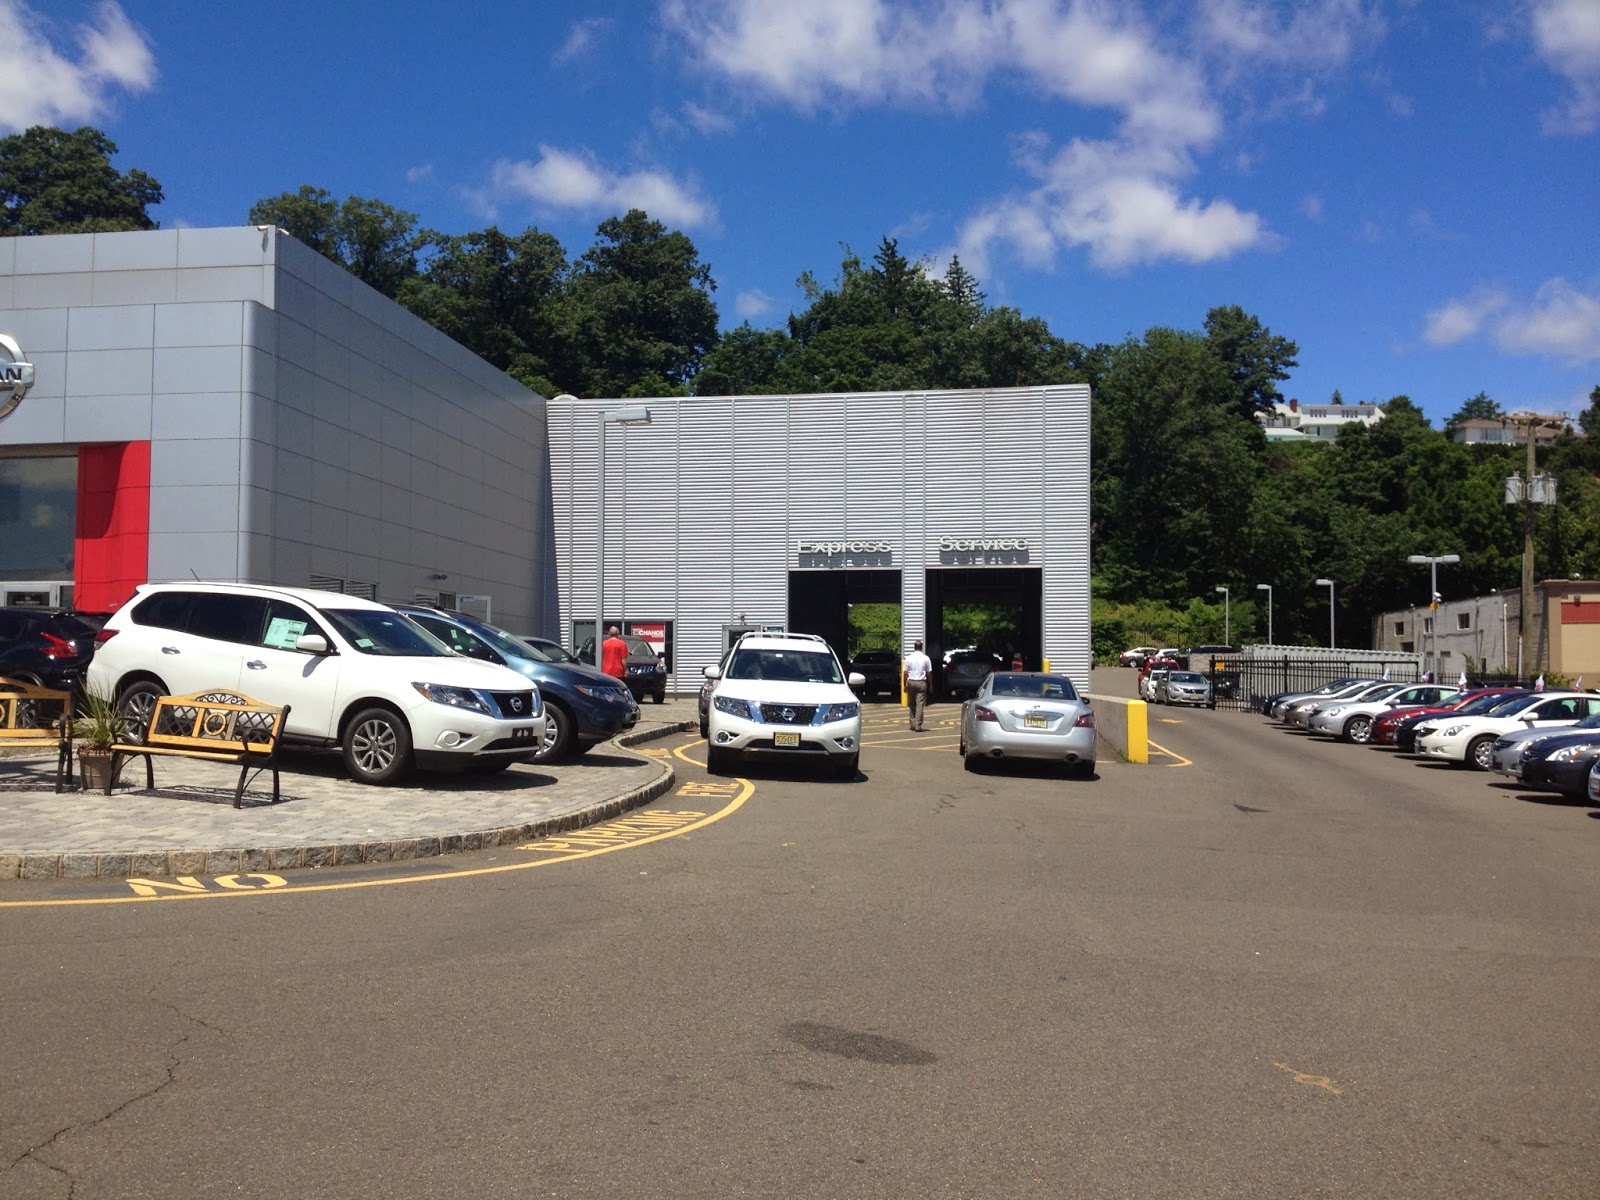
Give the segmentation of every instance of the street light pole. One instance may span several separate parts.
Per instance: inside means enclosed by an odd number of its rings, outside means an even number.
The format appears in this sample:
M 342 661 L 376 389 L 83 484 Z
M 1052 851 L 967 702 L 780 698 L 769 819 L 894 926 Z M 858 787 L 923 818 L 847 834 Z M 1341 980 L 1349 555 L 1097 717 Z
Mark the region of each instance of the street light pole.
M 604 597 L 605 575 L 605 538 L 606 516 L 605 496 L 606 466 L 605 446 L 607 425 L 651 424 L 651 414 L 649 408 L 638 406 L 618 409 L 605 410 L 600 413 L 598 428 L 597 463 L 597 486 L 596 543 L 597 565 L 596 588 L 596 616 L 593 642 L 594 650 L 593 665 L 598 671 L 602 664 L 601 646 L 604 635 L 605 608 Z M 575 399 L 564 395 L 556 399 Z
M 1332 579 L 1320 578 L 1314 581 L 1317 586 L 1326 586 L 1329 590 L 1330 622 L 1329 648 L 1333 650 L 1336 646 L 1335 625 L 1335 583 Z
M 1224 595 L 1225 607 L 1225 625 L 1224 644 L 1231 647 L 1230 626 L 1230 605 L 1231 595 L 1228 586 L 1217 585 L 1214 590 L 1219 593 Z
M 1269 584 L 1262 583 L 1256 585 L 1257 590 L 1264 590 L 1267 594 L 1268 637 L 1267 642 L 1268 646 L 1274 644 L 1272 633 L 1273 586 Z
M 1436 682 L 1438 669 L 1437 654 L 1437 614 L 1439 610 L 1440 596 L 1437 587 L 1437 565 L 1460 563 L 1460 556 L 1456 554 L 1433 556 L 1413 554 L 1408 556 L 1408 563 L 1416 565 L 1430 565 L 1430 611 L 1433 615 L 1430 619 L 1430 634 L 1429 675 Z

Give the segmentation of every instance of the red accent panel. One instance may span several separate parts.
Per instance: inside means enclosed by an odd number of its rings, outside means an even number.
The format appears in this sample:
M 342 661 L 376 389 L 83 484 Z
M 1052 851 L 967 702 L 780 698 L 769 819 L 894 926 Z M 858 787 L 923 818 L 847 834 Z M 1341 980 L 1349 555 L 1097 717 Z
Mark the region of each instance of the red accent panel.
M 1562 601 L 1560 608 L 1561 625 L 1600 624 L 1600 600 L 1580 601 Z
M 148 580 L 150 484 L 150 443 L 136 442 L 83 446 L 79 450 L 75 552 L 74 606 L 86 611 L 113 611 L 131 596 L 136 586 Z

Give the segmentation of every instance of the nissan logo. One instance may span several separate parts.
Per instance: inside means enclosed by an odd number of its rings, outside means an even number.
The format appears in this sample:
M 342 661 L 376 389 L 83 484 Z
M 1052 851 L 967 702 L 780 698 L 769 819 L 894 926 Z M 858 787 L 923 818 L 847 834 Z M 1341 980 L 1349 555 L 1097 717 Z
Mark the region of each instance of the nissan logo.
M 780 718 L 786 722 L 793 722 L 796 716 L 795 710 L 786 706 L 779 713 Z
M 513 712 L 521 713 L 523 706 L 523 702 L 521 696 L 515 696 L 511 698 L 511 708 Z
M 15 339 L 9 335 L 0 334 L 0 356 L 10 361 L 0 361 L 0 418 L 7 416 L 16 408 L 34 382 L 34 366 L 24 360 L 23 352 Z

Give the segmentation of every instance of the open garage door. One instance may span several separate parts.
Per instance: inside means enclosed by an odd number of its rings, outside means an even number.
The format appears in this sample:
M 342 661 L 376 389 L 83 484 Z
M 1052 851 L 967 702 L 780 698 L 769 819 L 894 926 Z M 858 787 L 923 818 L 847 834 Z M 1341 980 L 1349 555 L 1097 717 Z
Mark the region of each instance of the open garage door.
M 817 634 L 829 642 L 842 663 L 848 664 L 856 647 L 851 644 L 851 606 L 856 605 L 901 605 L 901 571 L 881 569 L 853 570 L 793 571 L 789 572 L 788 625 L 789 631 Z
M 969 647 L 1010 660 L 1011 655 L 1019 653 L 1025 670 L 1041 670 L 1043 641 L 1043 577 L 1041 568 L 930 568 L 926 570 L 928 651 L 935 664 L 936 690 L 944 692 L 942 673 L 945 655 Z

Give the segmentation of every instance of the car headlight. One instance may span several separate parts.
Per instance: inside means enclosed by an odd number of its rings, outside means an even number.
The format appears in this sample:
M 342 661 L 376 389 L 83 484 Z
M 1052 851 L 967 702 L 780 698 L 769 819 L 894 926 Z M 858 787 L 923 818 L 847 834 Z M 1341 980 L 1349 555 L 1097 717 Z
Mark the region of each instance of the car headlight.
M 1335 717 L 1341 714 L 1345 710 L 1341 707 L 1334 707 L 1322 711 L 1321 715 L 1329 717 Z
M 1466 730 L 1471 727 L 1464 724 L 1457 724 L 1452 726 L 1444 727 L 1439 731 L 1442 736 L 1447 737 L 1453 737 Z
M 717 711 L 722 712 L 748 720 L 755 719 L 749 702 L 743 699 L 715 695 L 713 699 L 713 704 Z
M 1582 743 L 1561 747 L 1551 752 L 1548 757 L 1548 761 L 1555 762 L 1570 762 L 1587 756 L 1595 752 L 1596 748 L 1600 743 Z
M 824 722 L 830 722 L 857 718 L 860 713 L 860 704 L 855 702 L 845 702 L 830 705 L 824 715 Z
M 580 684 L 574 685 L 575 689 L 585 695 L 595 698 L 614 698 L 625 689 L 608 685 Z
M 481 713 L 485 715 L 494 715 L 486 702 L 475 690 L 452 685 L 418 682 L 413 682 L 412 686 L 425 698 L 433 702 Z

